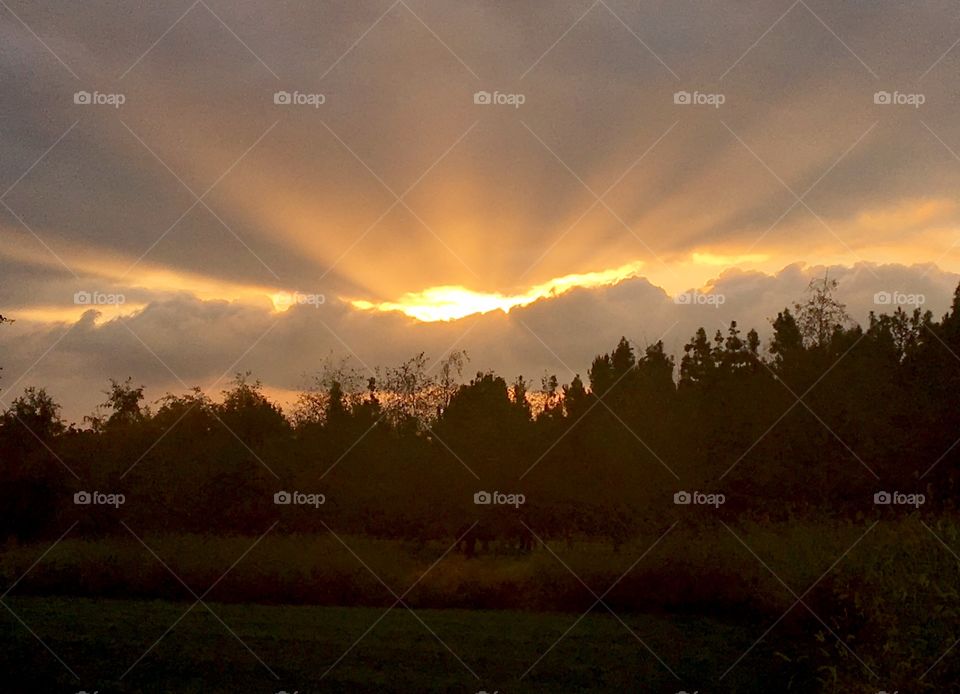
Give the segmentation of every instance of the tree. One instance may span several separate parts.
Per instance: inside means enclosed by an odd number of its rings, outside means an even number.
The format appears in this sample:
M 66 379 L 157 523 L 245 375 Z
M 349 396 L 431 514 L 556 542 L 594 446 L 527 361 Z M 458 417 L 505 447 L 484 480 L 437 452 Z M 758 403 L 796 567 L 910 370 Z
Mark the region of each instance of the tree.
M 501 424 L 519 409 L 511 398 L 508 386 L 504 379 L 492 373 L 478 372 L 470 383 L 459 387 L 443 416 L 445 422 L 457 421 L 468 427 L 477 427 L 479 423 L 489 421 Z M 491 427 L 491 433 L 496 432 L 496 427 Z
M 675 387 L 673 375 L 675 365 L 673 357 L 666 354 L 662 340 L 648 346 L 643 357 L 637 363 L 638 381 L 640 390 L 648 399 L 659 400 L 675 393 Z
M 28 387 L 21 396 L 15 399 L 3 416 L 3 425 L 15 431 L 23 427 L 29 431 L 24 433 L 24 441 L 30 442 L 34 437 L 45 443 L 49 443 L 66 428 L 61 418 L 60 413 L 61 408 L 43 388 Z
M 421 430 L 428 428 L 432 422 L 442 415 L 461 386 L 460 381 L 463 369 L 469 358 L 465 350 L 452 351 L 446 358 L 439 362 L 439 376 L 431 375 L 426 355 L 422 352 L 394 368 L 378 374 L 378 381 L 382 384 L 385 398 L 383 404 L 393 425 L 397 427 Z
M 152 422 L 162 430 L 166 431 L 176 425 L 176 431 L 174 435 L 182 437 L 184 441 L 195 443 L 211 431 L 218 425 L 213 414 L 213 404 L 211 399 L 196 385 L 186 394 L 177 396 L 169 393 L 158 400 L 159 406 Z
M 742 371 L 755 372 L 759 364 L 759 335 L 753 328 L 748 332 L 746 342 L 740 336 L 741 332 L 738 327 L 736 321 L 732 321 L 728 330 L 728 335 L 723 344 L 722 349 L 718 350 L 719 364 L 726 376 L 735 375 Z
M 348 416 L 348 410 L 346 404 L 343 390 L 339 382 L 335 380 L 331 383 L 328 393 L 325 415 L 325 423 L 327 427 L 332 427 L 341 426 Z
M 40 536 L 46 532 L 57 512 L 57 499 L 65 496 L 63 488 L 64 478 L 62 469 L 55 460 L 59 455 L 53 451 L 57 445 L 56 438 L 64 433 L 66 428 L 60 416 L 60 406 L 41 388 L 28 387 L 0 417 L 0 517 L 1 539 L 12 537 L 22 540 Z
M 420 429 L 424 423 L 429 421 L 437 414 L 437 404 L 434 400 L 435 380 L 427 371 L 427 358 L 422 352 L 397 366 L 386 371 L 377 379 L 382 383 L 387 396 L 385 403 L 391 423 L 397 427 Z
M 570 384 L 563 386 L 563 400 L 567 416 L 575 422 L 585 415 L 589 408 L 588 401 L 588 394 L 584 386 L 580 375 L 576 374 Z
M 770 353 L 774 355 L 775 364 L 781 367 L 803 350 L 803 336 L 795 318 L 787 307 L 782 312 L 778 313 L 777 317 L 773 322 L 774 335 L 769 348 Z
M 510 392 L 512 402 L 515 408 L 519 410 L 524 418 L 528 420 L 531 416 L 531 410 L 528 395 L 529 386 L 522 375 L 518 375 L 511 387 Z
M 882 314 L 877 316 L 872 310 L 869 315 L 869 326 L 867 334 L 879 349 L 892 355 L 897 363 L 915 354 L 928 335 L 924 327 L 929 325 L 932 320 L 932 312 L 922 312 L 918 307 L 909 315 L 899 306 L 892 315 Z
M 378 394 L 378 386 L 376 378 L 372 376 L 367 380 L 366 397 L 360 402 L 353 405 L 353 414 L 362 424 L 365 430 L 379 423 L 383 418 L 383 412 Z
M 325 358 L 318 372 L 312 376 L 308 385 L 299 393 L 292 415 L 294 423 L 298 428 L 310 425 L 318 425 L 324 423 L 329 405 L 329 394 L 334 383 L 338 384 L 338 389 L 342 396 L 344 406 L 348 408 L 356 407 L 364 398 L 363 377 L 361 371 L 353 365 L 352 360 L 347 357 L 336 361 L 331 353 Z
M 684 346 L 684 355 L 681 360 L 680 371 L 680 377 L 681 385 L 704 384 L 711 382 L 717 367 L 715 351 L 707 337 L 705 330 L 701 327 L 697 331 L 691 341 Z
M 451 352 L 440 364 L 440 374 L 438 382 L 440 393 L 440 405 L 441 411 L 450 405 L 450 401 L 459 388 L 463 370 L 469 360 L 469 354 L 464 350 L 457 350 Z
M 447 452 L 453 451 L 472 468 L 480 470 L 484 480 L 492 477 L 504 483 L 516 474 L 515 469 L 520 456 L 522 433 L 529 420 L 529 414 L 510 396 L 510 389 L 503 378 L 492 373 L 479 372 L 468 384 L 461 385 L 438 421 L 435 433 L 449 448 L 441 444 L 441 449 Z
M 144 385 L 134 388 L 132 384 L 132 377 L 129 377 L 122 383 L 110 378 L 111 389 L 103 392 L 107 397 L 107 401 L 101 406 L 109 408 L 113 411 L 106 422 L 106 426 L 116 426 L 126 424 L 132 424 L 140 422 L 144 419 L 145 414 L 141 409 L 140 403 L 144 397 Z
M 250 372 L 236 374 L 232 389 L 222 391 L 224 399 L 218 408 L 223 421 L 233 434 L 239 437 L 248 446 L 257 446 L 272 436 L 276 436 L 287 430 L 288 424 L 279 407 L 271 402 L 262 392 L 262 384 L 260 380 L 249 382 Z
M 592 392 L 599 397 L 606 398 L 615 386 L 619 392 L 629 390 L 633 383 L 623 383 L 629 380 L 631 373 L 635 376 L 636 359 L 631 345 L 625 337 L 621 337 L 614 351 L 605 355 L 600 355 L 596 357 L 588 373 Z
M 538 395 L 541 405 L 541 409 L 538 417 L 548 418 L 563 417 L 563 411 L 559 388 L 560 388 L 558 379 L 555 374 L 549 374 L 545 371 L 541 378 L 541 385 Z
M 834 333 L 851 323 L 851 319 L 846 310 L 846 306 L 833 297 L 833 292 L 839 285 L 838 281 L 829 279 L 828 273 L 824 273 L 824 279 L 812 279 L 807 289 L 808 297 L 804 303 L 796 303 L 794 307 L 797 313 L 797 324 L 806 346 L 825 347 L 833 337 Z

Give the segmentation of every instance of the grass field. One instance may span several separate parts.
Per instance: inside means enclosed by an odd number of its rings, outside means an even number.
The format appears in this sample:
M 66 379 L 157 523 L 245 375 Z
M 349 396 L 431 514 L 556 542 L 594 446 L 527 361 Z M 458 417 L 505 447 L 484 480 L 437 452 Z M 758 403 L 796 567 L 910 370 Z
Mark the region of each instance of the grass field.
M 683 524 L 646 556 L 652 538 L 638 538 L 617 552 L 600 542 L 557 542 L 526 555 L 488 553 L 470 560 L 439 543 L 423 545 L 355 536 L 270 535 L 250 550 L 256 538 L 148 534 L 145 546 L 132 537 L 68 538 L 55 545 L 10 543 L 0 555 L 0 584 L 10 587 L 0 611 L 0 692 L 130 692 L 501 691 L 802 692 L 960 692 L 960 579 L 954 547 L 960 547 L 960 525 L 953 518 L 911 517 L 735 526 Z M 417 616 L 398 606 L 377 622 L 395 598 L 380 581 L 406 595 Z M 199 604 L 188 613 L 192 592 L 212 588 L 207 599 L 216 616 Z M 618 618 L 599 607 L 577 620 L 612 585 L 605 599 Z
M 787 672 L 767 646 L 758 647 L 721 682 L 717 679 L 762 632 L 765 625 L 736 627 L 720 621 L 684 616 L 624 615 L 623 620 L 680 677 L 675 679 L 617 619 L 602 611 L 585 616 L 522 680 L 522 676 L 576 620 L 578 615 L 503 611 L 420 610 L 416 613 L 456 655 L 401 605 L 389 612 L 347 655 L 343 655 L 385 611 L 375 608 L 209 605 L 256 656 L 202 606 L 195 607 L 134 667 L 126 672 L 192 603 L 25 597 L 4 601 L 80 678 L 75 679 L 8 610 L 0 621 L 0 656 L 5 692 L 223 692 L 418 691 L 523 692 L 632 691 L 675 692 L 681 690 L 756 692 L 787 689 Z

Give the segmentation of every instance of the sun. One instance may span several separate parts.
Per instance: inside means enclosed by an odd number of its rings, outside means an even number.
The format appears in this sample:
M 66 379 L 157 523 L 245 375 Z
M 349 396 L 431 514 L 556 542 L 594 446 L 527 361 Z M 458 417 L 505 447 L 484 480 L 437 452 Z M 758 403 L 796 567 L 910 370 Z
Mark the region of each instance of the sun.
M 479 292 L 460 285 L 443 285 L 405 294 L 396 301 L 376 302 L 359 299 L 344 299 L 355 308 L 368 311 L 389 312 L 399 312 L 423 322 L 451 321 L 477 314 L 484 314 L 499 310 L 506 314 L 513 308 L 526 306 L 540 299 L 558 296 L 577 288 L 588 288 L 614 285 L 624 280 L 636 277 L 643 265 L 643 261 L 636 261 L 616 268 L 592 272 L 567 275 L 551 279 L 517 294 L 505 294 L 497 292 Z

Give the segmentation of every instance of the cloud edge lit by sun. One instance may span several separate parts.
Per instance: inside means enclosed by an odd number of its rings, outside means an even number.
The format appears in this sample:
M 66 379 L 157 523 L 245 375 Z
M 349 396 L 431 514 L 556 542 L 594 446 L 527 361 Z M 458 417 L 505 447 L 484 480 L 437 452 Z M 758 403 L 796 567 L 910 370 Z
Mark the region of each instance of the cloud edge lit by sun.
M 578 288 L 584 289 L 616 285 L 625 280 L 636 278 L 644 265 L 644 261 L 636 261 L 611 269 L 564 275 L 530 287 L 525 291 L 515 294 L 505 294 L 498 292 L 479 292 L 460 285 L 445 285 L 430 287 L 418 292 L 408 292 L 395 301 L 374 302 L 362 299 L 343 299 L 353 307 L 364 311 L 383 312 L 398 312 L 422 322 L 454 321 L 474 314 L 485 314 L 499 310 L 506 314 L 514 308 L 527 306 L 539 300 L 556 297 Z

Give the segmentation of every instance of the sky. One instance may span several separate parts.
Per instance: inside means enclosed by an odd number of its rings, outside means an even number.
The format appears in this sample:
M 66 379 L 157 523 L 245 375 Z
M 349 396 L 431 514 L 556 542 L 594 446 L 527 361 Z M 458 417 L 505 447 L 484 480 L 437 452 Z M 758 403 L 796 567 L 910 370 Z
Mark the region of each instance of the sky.
M 955 75 L 960 67 L 960 10 L 948 2 L 628 2 L 616 0 L 538 3 L 359 0 L 337 3 L 205 0 L 149 3 L 4 1 L 0 15 L 0 313 L 17 321 L 0 329 L 0 406 L 30 385 L 45 386 L 77 421 L 101 401 L 108 379 L 132 376 L 152 398 L 197 384 L 216 393 L 236 371 L 251 370 L 279 400 L 289 400 L 327 356 L 350 357 L 363 370 L 399 362 L 421 351 L 436 360 L 452 349 L 468 349 L 470 368 L 536 379 L 546 370 L 567 381 L 624 334 L 640 348 L 659 339 L 677 353 L 698 325 L 713 330 L 734 319 L 767 335 L 772 316 L 801 297 L 808 282 L 829 270 L 854 319 L 864 323 L 880 291 L 943 313 L 960 275 L 960 126 Z

